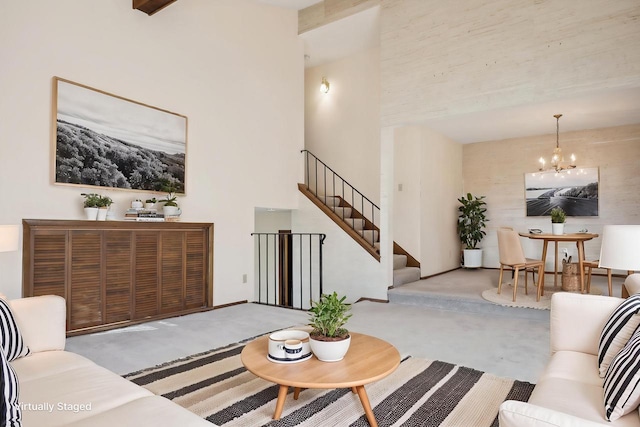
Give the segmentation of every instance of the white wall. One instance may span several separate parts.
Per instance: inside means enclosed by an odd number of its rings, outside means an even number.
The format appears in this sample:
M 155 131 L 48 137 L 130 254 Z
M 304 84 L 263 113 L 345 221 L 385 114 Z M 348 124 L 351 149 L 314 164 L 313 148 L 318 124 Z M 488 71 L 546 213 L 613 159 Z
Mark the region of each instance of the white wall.
M 374 48 L 356 54 L 347 58 L 305 70 L 305 147 L 339 174 L 359 191 L 379 206 L 380 196 L 380 89 L 379 71 L 380 65 L 379 48 Z M 330 91 L 325 94 L 320 92 L 320 83 L 323 76 L 330 82 Z
M 463 152 L 463 145 L 425 127 L 421 127 L 423 140 L 421 155 L 422 162 L 421 175 L 422 179 L 421 206 L 421 268 L 422 276 L 427 276 L 450 270 L 460 266 L 460 242 L 456 231 L 458 214 L 457 209 L 458 204 L 457 200 L 462 193 L 463 183 L 463 164 L 462 160 Z
M 346 295 L 349 301 L 353 302 L 363 297 L 383 300 L 387 300 L 387 289 L 391 284 L 386 280 L 385 265 L 376 260 L 305 196 L 299 193 L 299 209 L 292 211 L 292 227 L 294 232 L 315 233 L 323 233 L 327 235 L 323 249 L 323 293 L 330 293 L 334 291 L 341 295 Z
M 479 0 L 472 2 L 428 0 L 381 0 L 381 80 L 384 84 L 381 101 L 382 126 L 390 126 L 424 122 L 430 119 L 575 97 L 607 89 L 640 87 L 640 50 L 637 45 L 640 38 L 640 3 L 636 0 L 594 1 L 559 0 L 555 1 L 508 0 Z
M 556 135 L 552 134 L 463 145 L 464 191 L 486 196 L 488 221 L 486 231 L 487 235 L 481 243 L 483 250 L 483 266 L 495 268 L 499 266 L 499 258 L 496 229 L 502 226 L 510 226 L 519 231 L 525 232 L 530 228 L 538 228 L 546 232 L 552 231 L 549 217 L 527 217 L 524 184 L 524 173 L 535 171 L 537 160 L 540 156 L 549 156 L 554 145 Z M 560 133 L 560 140 L 564 153 L 576 153 L 578 167 L 599 167 L 599 215 L 595 217 L 568 217 L 564 232 L 576 232 L 585 228 L 592 232 L 601 233 L 605 224 L 640 224 L 640 211 L 638 207 L 637 190 L 640 186 L 640 124 L 617 127 Z M 540 259 L 542 251 L 542 242 L 522 238 L 522 243 L 527 257 Z M 585 242 L 585 257 L 592 260 L 599 259 L 601 237 Z M 546 264 L 547 271 L 553 271 L 554 252 L 553 245 L 549 246 Z M 577 252 L 575 243 L 560 243 L 560 253 L 564 247 L 576 260 Z
M 423 144 L 422 135 L 419 127 L 402 127 L 395 130 L 394 151 L 393 155 L 394 165 L 393 169 L 394 177 L 393 214 L 393 240 L 419 261 L 421 257 L 421 201 L 422 181 L 421 176 L 422 152 L 421 145 Z
M 215 222 L 214 305 L 253 298 L 253 250 L 254 206 L 293 208 L 297 202 L 296 182 L 302 180 L 300 154 L 303 138 L 303 50 L 297 35 L 297 12 L 240 0 L 193 0 L 177 2 L 151 17 L 132 9 L 130 0 L 63 0 L 54 2 L 33 0 L 12 1 L 0 0 L 0 173 L 0 191 L 7 202 L 0 209 L 0 224 L 19 224 L 23 218 L 82 219 L 80 194 L 88 188 L 51 185 L 51 79 L 58 76 L 124 97 L 188 116 L 187 173 L 187 195 L 179 198 L 185 221 Z M 21 253 L 0 253 L 1 291 L 13 298 L 21 295 Z M 90 189 L 112 196 L 121 214 L 138 192 L 108 191 L 94 187 Z M 242 274 L 249 274 L 248 283 L 242 284 Z
M 395 130 L 394 162 L 393 239 L 418 260 L 421 265 L 421 276 L 428 276 L 459 267 L 460 262 L 460 244 L 456 233 L 457 211 L 457 199 L 462 193 L 462 145 L 424 126 L 407 126 Z M 403 188 L 399 190 L 400 183 Z

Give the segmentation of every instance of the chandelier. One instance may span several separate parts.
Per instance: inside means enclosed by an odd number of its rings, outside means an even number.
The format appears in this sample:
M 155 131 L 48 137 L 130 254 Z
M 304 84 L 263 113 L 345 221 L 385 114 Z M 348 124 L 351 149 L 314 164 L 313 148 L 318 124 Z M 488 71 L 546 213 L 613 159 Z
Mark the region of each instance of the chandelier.
M 564 170 L 572 169 L 576 167 L 576 158 L 574 154 L 571 154 L 570 158 L 570 162 L 565 162 L 561 149 L 559 145 L 559 120 L 562 114 L 553 115 L 555 116 L 557 122 L 556 141 L 556 147 L 553 152 L 551 159 L 549 168 L 545 168 L 546 162 L 542 156 L 539 160 L 540 164 L 540 171 L 553 170 L 556 172 L 560 172 Z

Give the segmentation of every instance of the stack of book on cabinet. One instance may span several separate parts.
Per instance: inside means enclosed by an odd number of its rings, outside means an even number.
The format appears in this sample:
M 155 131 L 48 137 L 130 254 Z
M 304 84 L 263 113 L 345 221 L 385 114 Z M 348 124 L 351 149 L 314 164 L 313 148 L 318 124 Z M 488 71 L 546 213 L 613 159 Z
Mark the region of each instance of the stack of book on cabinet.
M 157 222 L 161 222 L 165 221 L 164 215 L 157 213 L 156 209 L 147 210 L 131 208 L 126 211 L 125 216 L 125 220 L 138 221 Z

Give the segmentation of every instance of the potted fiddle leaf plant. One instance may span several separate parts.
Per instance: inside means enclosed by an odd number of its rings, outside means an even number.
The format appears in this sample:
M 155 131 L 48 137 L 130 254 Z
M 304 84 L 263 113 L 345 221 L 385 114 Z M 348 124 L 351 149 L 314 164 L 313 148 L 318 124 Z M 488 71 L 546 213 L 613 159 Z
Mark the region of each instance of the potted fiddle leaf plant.
M 351 309 L 351 304 L 345 303 L 346 295 L 340 298 L 335 291 L 331 294 L 322 294 L 318 302 L 312 302 L 312 306 L 309 311 L 310 317 L 310 325 L 313 329 L 310 334 L 309 342 L 311 350 L 320 361 L 331 362 L 342 360 L 347 352 L 350 345 L 351 338 L 348 331 L 344 326 L 352 315 L 347 312 Z
M 552 226 L 552 235 L 560 235 L 564 234 L 564 225 L 566 221 L 566 214 L 561 207 L 555 207 L 550 211 Z
M 486 196 L 474 197 L 471 193 L 467 193 L 467 195 L 459 198 L 460 205 L 458 208 L 459 213 L 457 227 L 458 234 L 461 242 L 464 246 L 463 251 L 463 267 L 468 268 L 475 268 L 482 267 L 482 249 L 478 246 L 486 234 L 484 229 L 488 220 L 486 216 L 486 202 L 483 200 Z

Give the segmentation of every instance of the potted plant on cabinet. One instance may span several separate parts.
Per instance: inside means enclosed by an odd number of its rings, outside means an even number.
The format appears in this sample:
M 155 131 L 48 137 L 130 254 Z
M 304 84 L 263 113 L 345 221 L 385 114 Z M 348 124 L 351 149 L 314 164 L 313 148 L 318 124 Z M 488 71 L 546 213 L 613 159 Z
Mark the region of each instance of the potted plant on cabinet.
M 551 210 L 552 234 L 555 235 L 560 235 L 564 234 L 564 224 L 566 220 L 566 214 L 563 209 L 559 207 L 556 207 Z
M 96 220 L 99 208 L 100 195 L 93 193 L 80 193 L 84 198 L 84 209 L 85 215 L 87 220 Z
M 178 206 L 177 201 L 177 197 L 174 192 L 170 192 L 166 197 L 165 201 L 164 199 L 163 213 L 165 217 L 178 216 L 182 213 Z
M 326 362 L 330 362 L 342 360 L 347 352 L 350 344 L 351 338 L 347 329 L 343 327 L 351 316 L 348 312 L 351 308 L 351 304 L 345 303 L 346 296 L 339 298 L 336 292 L 330 294 L 322 294 L 318 302 L 312 302 L 312 306 L 309 312 L 311 317 L 309 325 L 314 329 L 311 331 L 309 341 L 311 350 L 318 359 Z
M 106 220 L 107 214 L 110 207 L 113 202 L 111 198 L 107 196 L 99 196 L 98 203 L 97 202 L 98 207 L 97 220 L 102 221 Z
M 153 198 L 147 199 L 145 202 L 144 208 L 148 210 L 155 209 L 156 207 L 157 200 L 154 196 Z
M 458 234 L 461 242 L 464 246 L 463 253 L 463 267 L 468 268 L 477 268 L 482 266 L 482 249 L 477 246 L 486 234 L 484 230 L 487 221 L 486 214 L 486 202 L 483 200 L 486 196 L 474 197 L 471 193 L 467 193 L 466 197 L 460 197 L 458 200 L 461 204 L 458 208 L 459 213 L 457 227 Z

